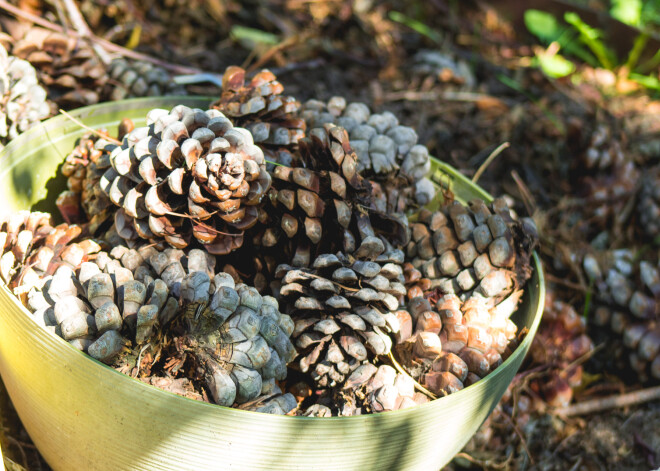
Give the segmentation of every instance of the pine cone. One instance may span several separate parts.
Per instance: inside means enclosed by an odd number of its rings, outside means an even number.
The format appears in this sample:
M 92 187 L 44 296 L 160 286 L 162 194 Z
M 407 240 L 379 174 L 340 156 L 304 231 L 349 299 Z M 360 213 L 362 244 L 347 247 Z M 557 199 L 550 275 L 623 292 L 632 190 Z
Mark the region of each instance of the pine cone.
M 306 129 L 304 121 L 294 116 L 301 105 L 293 97 L 282 95 L 284 88 L 270 71 L 265 69 L 256 74 L 247 84 L 245 80 L 246 70 L 236 66 L 230 66 L 225 71 L 223 75 L 222 93 L 219 99 L 210 107 L 221 112 L 232 120 L 235 125 L 247 128 L 253 134 L 254 142 L 264 147 L 265 152 L 269 149 L 274 150 L 281 146 L 286 147 L 294 145 L 303 137 Z
M 633 196 L 640 177 L 640 173 L 633 161 L 627 161 L 616 165 L 607 173 L 584 177 L 580 184 L 591 206 L 589 210 L 589 222 L 598 224 L 598 230 L 611 226 L 611 222 L 616 220 L 624 211 L 630 200 Z
M 399 320 L 395 313 L 405 292 L 402 270 L 403 253 L 398 250 L 384 252 L 384 246 L 377 238 L 365 238 L 365 243 L 373 244 L 375 249 L 372 254 L 356 253 L 358 259 L 342 254 L 324 254 L 316 257 L 310 269 L 296 269 L 288 265 L 280 265 L 276 271 L 276 276 L 282 283 L 278 296 L 286 306 L 285 311 L 291 315 L 295 323 L 293 336 L 300 351 L 298 366 L 303 373 L 310 371 L 315 384 L 322 388 L 341 386 L 351 372 L 365 362 L 371 361 L 378 355 L 388 354 L 392 346 L 392 341 L 388 333 L 399 331 Z
M 271 179 L 265 168 L 263 152 L 252 141 L 251 133 L 241 128 L 234 128 L 230 120 L 216 110 L 203 111 L 179 105 L 170 112 L 160 109 L 151 110 L 147 116 L 147 127 L 134 129 L 110 155 L 111 168 L 107 170 L 100 181 L 101 188 L 114 204 L 122 208 L 115 213 L 116 231 L 125 239 L 165 240 L 174 247 L 184 248 L 195 240 L 212 254 L 226 254 L 240 247 L 243 242 L 243 233 L 257 222 L 261 209 L 261 200 L 270 186 Z
M 607 336 L 613 348 L 607 350 L 616 366 L 632 372 L 636 379 L 642 382 L 660 380 L 660 263 L 644 260 L 633 264 L 633 252 L 628 250 L 620 250 L 604 254 L 599 258 L 590 254 L 584 257 L 583 265 L 588 277 L 594 282 L 596 289 L 595 313 L 590 317 L 594 326 L 607 329 Z
M 642 230 L 647 237 L 651 239 L 657 239 L 660 232 L 660 166 L 656 166 L 643 176 L 641 180 L 641 186 L 637 208 L 638 216 Z
M 438 84 L 448 85 L 446 84 L 464 85 L 468 88 L 473 88 L 476 84 L 476 80 L 469 65 L 464 60 L 456 60 L 447 53 L 436 50 L 420 50 L 414 55 L 411 69 L 412 80 L 408 89 L 418 90 L 416 89 L 427 90 Z
M 275 388 L 275 380 L 283 380 L 286 376 L 286 366 L 297 354 L 289 339 L 293 329 L 293 322 L 288 315 L 280 313 L 277 301 L 269 296 L 262 297 L 254 288 L 243 285 L 234 286 L 233 278 L 223 273 L 213 279 L 213 290 L 209 290 L 211 280 L 200 276 L 183 283 L 181 297 L 184 314 L 179 320 L 185 334 L 181 336 L 182 352 L 193 357 L 197 367 L 192 371 L 204 371 L 203 379 L 215 402 L 221 405 L 230 406 L 236 402 L 240 404 L 253 400 L 263 394 L 270 394 Z
M 100 137 L 107 131 L 101 130 L 96 133 L 88 133 L 82 136 L 71 153 L 67 155 L 60 171 L 67 179 L 68 190 L 61 193 L 57 198 L 56 205 L 67 224 L 90 222 L 90 233 L 96 233 L 99 227 L 111 217 L 114 207 L 107 194 L 102 191 L 99 182 L 107 170 L 111 167 L 110 154 L 116 146 L 110 140 Z M 135 127 L 130 120 L 125 120 L 120 127 L 120 134 L 124 134 Z
M 4 47 L 0 46 L 0 145 L 6 143 L 51 114 L 51 110 L 46 98 L 46 92 L 38 83 L 36 72 L 29 62 L 9 55 Z
M 395 115 L 388 111 L 373 115 L 366 104 L 357 102 L 346 105 L 346 100 L 342 97 L 333 97 L 326 103 L 316 100 L 309 100 L 303 107 L 301 115 L 308 124 L 308 128 L 322 126 L 327 123 L 336 124 L 345 128 L 349 134 L 351 148 L 356 152 L 358 159 L 358 170 L 361 175 L 377 183 L 375 190 L 378 208 L 383 211 L 394 212 L 404 212 L 411 208 L 427 204 L 435 196 L 435 186 L 426 178 L 431 166 L 428 150 L 425 146 L 417 144 L 418 137 L 414 129 L 400 125 Z
M 94 104 L 102 100 L 100 94 L 108 78 L 105 65 L 101 62 L 92 48 L 86 43 L 61 33 L 53 32 L 37 27 L 31 27 L 22 38 L 18 38 L 14 45 L 12 52 L 16 56 L 28 61 L 37 69 L 40 82 L 44 84 L 48 91 L 49 98 L 57 103 L 58 107 L 73 108 Z
M 49 235 L 53 228 L 50 214 L 41 212 L 20 211 L 9 215 L 0 215 L 0 277 L 8 286 L 18 273 L 22 272 L 25 265 L 29 266 L 31 262 L 25 263 L 32 248 Z
M 476 293 L 486 298 L 489 306 L 494 306 L 511 296 L 511 302 L 515 305 L 522 293 L 521 289 L 531 274 L 530 258 L 537 241 L 536 229 L 532 220 L 527 218 L 520 221 L 514 221 L 504 199 L 496 199 L 489 207 L 482 200 L 473 200 L 466 206 L 456 201 L 435 212 L 422 210 L 416 223 L 411 224 L 412 238 L 406 249 L 406 258 L 412 262 L 404 266 L 409 299 L 422 296 L 435 300 L 444 294 L 456 294 L 462 299 L 467 299 Z
M 547 367 L 530 382 L 531 389 L 540 394 L 547 404 L 553 407 L 567 407 L 573 398 L 573 389 L 579 386 L 582 381 L 583 370 L 581 365 L 574 362 L 593 350 L 594 345 L 587 332 L 585 319 L 575 311 L 571 305 L 554 298 L 554 290 L 549 290 L 546 295 L 545 306 L 541 325 L 531 345 L 529 355 L 531 362 L 527 367 L 527 371 L 542 365 Z
M 111 364 L 121 371 L 146 377 L 160 372 L 174 378 L 185 373 L 206 386 L 214 401 L 227 406 L 252 400 L 261 394 L 270 394 L 275 388 L 275 381 L 286 378 L 286 365 L 297 354 L 289 339 L 293 328 L 292 319 L 279 312 L 277 301 L 271 297 L 261 297 L 254 288 L 236 284 L 225 272 L 214 276 L 215 259 L 204 251 L 195 248 L 186 253 L 178 249 L 144 245 L 137 250 L 118 245 L 109 253 L 103 251 L 88 238 L 76 244 L 67 232 L 56 238 L 57 227 L 49 234 L 50 238 L 29 257 L 44 262 L 29 269 L 39 271 L 44 263 L 48 269 L 39 272 L 39 282 L 28 286 L 19 285 L 17 289 L 29 290 L 26 303 L 38 323 L 98 360 Z M 70 255 L 57 257 L 60 263 L 48 258 L 49 253 L 66 253 Z M 141 356 L 144 351 L 150 352 L 148 357 Z M 64 244 L 66 249 L 58 250 Z
M 601 123 L 592 134 L 590 143 L 582 158 L 583 165 L 588 169 L 606 170 L 623 165 L 626 161 L 626 157 L 623 152 L 620 143 L 611 127 Z
M 110 79 L 103 92 L 103 97 L 108 100 L 113 101 L 134 97 L 180 95 L 187 95 L 186 88 L 173 82 L 172 77 L 165 69 L 144 61 L 130 61 L 120 57 L 112 60 L 108 68 L 108 72 Z
M 308 137 L 299 141 L 301 159 L 303 167 L 294 168 L 279 166 L 273 170 L 273 187 L 269 193 L 272 210 L 268 210 L 266 228 L 258 243 L 268 248 L 277 247 L 276 252 L 285 253 L 287 261 L 295 266 L 308 266 L 312 258 L 321 253 L 331 253 L 339 250 L 349 254 L 360 250 L 364 241 L 380 234 L 394 245 L 400 246 L 408 242 L 406 220 L 387 214 L 372 207 L 371 184 L 357 173 L 355 153 L 350 148 L 346 131 L 342 128 L 329 124 L 321 128 L 312 129 Z
M 517 327 L 509 318 L 517 305 L 512 303 L 507 310 L 503 304 L 493 307 L 480 295 L 475 295 L 463 302 L 454 294 L 448 294 L 440 298 L 434 309 L 428 300 L 420 297 L 411 300 L 406 311 L 399 313 L 404 326 L 397 337 L 396 353 L 403 367 L 422 385 L 438 396 L 450 394 L 483 378 L 501 364 L 514 347 L 510 342 L 516 338 Z

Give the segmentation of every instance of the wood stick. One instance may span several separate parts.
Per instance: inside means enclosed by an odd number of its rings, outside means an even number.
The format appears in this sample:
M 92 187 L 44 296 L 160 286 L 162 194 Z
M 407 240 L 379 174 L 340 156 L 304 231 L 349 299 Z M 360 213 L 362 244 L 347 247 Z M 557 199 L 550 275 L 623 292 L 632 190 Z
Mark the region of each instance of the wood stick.
M 94 36 L 82 14 L 73 0 L 61 0 L 65 7 L 69 18 L 73 26 L 80 36 L 90 41 L 94 38 Z M 107 51 L 97 43 L 93 43 L 92 47 L 102 61 L 106 66 L 110 64 L 111 58 Z
M 121 145 L 121 141 L 114 138 L 109 135 L 94 129 L 86 125 L 62 109 L 60 109 L 59 112 L 73 122 L 83 128 L 100 137 L 117 145 Z
M 584 415 L 611 409 L 635 405 L 660 399 L 660 386 L 657 386 L 624 394 L 605 397 L 586 401 L 567 406 L 562 408 L 554 409 L 554 413 L 561 416 L 569 416 Z

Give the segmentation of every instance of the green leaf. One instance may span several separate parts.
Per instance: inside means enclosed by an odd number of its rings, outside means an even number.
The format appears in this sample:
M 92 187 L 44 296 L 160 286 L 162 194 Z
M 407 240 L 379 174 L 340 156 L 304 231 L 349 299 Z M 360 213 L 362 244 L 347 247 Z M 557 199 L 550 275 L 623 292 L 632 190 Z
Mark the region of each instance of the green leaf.
M 566 12 L 564 16 L 565 21 L 573 26 L 579 33 L 579 38 L 593 53 L 601 64 L 603 68 L 610 70 L 614 68 L 617 62 L 616 57 L 613 51 L 607 47 L 601 39 L 603 35 L 601 31 L 592 27 L 583 21 L 576 12 Z
M 629 25 L 637 27 L 641 26 L 642 12 L 643 4 L 641 0 L 611 0 L 610 15 L 614 18 Z
M 559 39 L 560 35 L 562 34 L 562 30 L 555 16 L 547 12 L 533 9 L 527 9 L 524 14 L 524 23 L 529 31 L 543 42 L 548 44 Z
M 411 18 L 397 11 L 390 11 L 388 17 L 389 15 L 390 20 L 403 24 L 411 29 L 437 43 L 440 44 L 442 40 L 442 36 L 438 32 L 427 25 L 421 22 Z
M 530 9 L 525 12 L 524 17 L 525 25 L 532 34 L 539 38 L 540 42 L 547 45 L 556 41 L 559 45 L 561 50 L 576 57 L 594 67 L 598 66 L 598 60 L 586 49 L 581 44 L 575 40 L 576 35 L 576 31 L 572 28 L 567 27 L 563 22 L 561 25 L 553 14 L 538 10 Z
M 234 25 L 230 31 L 230 35 L 234 40 L 241 41 L 246 41 L 255 43 L 259 43 L 271 45 L 277 45 L 280 41 L 278 36 L 268 32 L 238 25 Z
M 649 89 L 660 91 L 660 79 L 652 75 L 644 75 L 633 73 L 629 74 L 629 79 Z
M 648 41 L 649 37 L 648 33 L 642 33 L 636 37 L 633 46 L 629 53 L 628 58 L 626 62 L 626 66 L 629 71 L 631 71 L 635 68 L 644 49 Z
M 575 64 L 561 55 L 559 54 L 550 55 L 546 54 L 537 54 L 536 58 L 544 74 L 552 78 L 559 78 L 567 76 L 575 71 Z

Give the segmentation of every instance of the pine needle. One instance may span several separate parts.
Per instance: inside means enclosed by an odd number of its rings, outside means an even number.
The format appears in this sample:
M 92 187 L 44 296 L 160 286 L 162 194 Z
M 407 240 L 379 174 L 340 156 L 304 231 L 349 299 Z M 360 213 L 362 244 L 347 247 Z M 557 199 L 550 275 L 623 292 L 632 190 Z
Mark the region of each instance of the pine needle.
M 504 142 L 496 148 L 488 157 L 473 176 L 472 181 L 473 183 L 477 183 L 478 180 L 487 168 L 498 155 L 504 150 L 510 146 L 509 142 Z

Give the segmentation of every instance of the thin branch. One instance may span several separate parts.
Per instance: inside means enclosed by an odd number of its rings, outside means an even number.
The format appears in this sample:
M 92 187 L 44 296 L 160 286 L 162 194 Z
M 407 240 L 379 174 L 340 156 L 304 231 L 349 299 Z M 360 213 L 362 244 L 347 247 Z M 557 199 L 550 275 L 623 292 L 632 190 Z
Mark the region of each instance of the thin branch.
M 479 168 L 474 175 L 472 179 L 472 183 L 476 183 L 487 168 L 498 155 L 504 150 L 510 146 L 509 142 L 504 142 L 498 146 L 487 158 L 484 162 Z
M 517 434 L 526 453 L 527 454 L 532 465 L 536 464 L 535 463 L 534 459 L 530 451 L 524 436 L 520 430 L 517 425 L 510 416 L 503 411 L 501 411 L 502 416 L 507 420 L 514 430 L 516 434 Z
M 64 4 L 70 21 L 75 29 L 82 38 L 89 40 L 91 40 L 94 36 L 83 16 L 74 0 L 61 0 Z M 97 44 L 92 44 L 93 48 L 101 60 L 106 66 L 110 64 L 111 58 L 107 52 L 107 51 Z
M 104 139 L 109 141 L 117 145 L 121 145 L 121 141 L 118 140 L 100 131 L 94 129 L 84 124 L 62 109 L 60 109 L 59 112 L 66 117 L 81 127 Z
M 553 411 L 558 415 L 567 417 L 572 416 L 589 414 L 617 408 L 640 404 L 660 399 L 660 386 L 648 388 L 621 395 L 615 395 L 591 400 L 556 409 Z
M 522 197 L 525 206 L 529 216 L 531 216 L 535 214 L 537 206 L 535 199 L 528 187 L 524 182 L 516 170 L 512 170 L 511 175 L 517 185 Z

